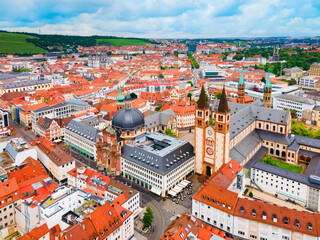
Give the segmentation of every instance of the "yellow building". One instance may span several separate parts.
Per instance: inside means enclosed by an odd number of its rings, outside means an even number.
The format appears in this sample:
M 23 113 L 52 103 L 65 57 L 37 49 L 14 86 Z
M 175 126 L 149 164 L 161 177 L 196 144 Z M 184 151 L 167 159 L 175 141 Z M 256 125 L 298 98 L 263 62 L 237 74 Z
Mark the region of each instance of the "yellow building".
M 313 108 L 313 112 L 312 116 L 314 123 L 314 125 L 320 127 L 320 106 L 317 106 Z
M 320 63 L 314 63 L 310 66 L 309 75 L 312 76 L 320 76 Z

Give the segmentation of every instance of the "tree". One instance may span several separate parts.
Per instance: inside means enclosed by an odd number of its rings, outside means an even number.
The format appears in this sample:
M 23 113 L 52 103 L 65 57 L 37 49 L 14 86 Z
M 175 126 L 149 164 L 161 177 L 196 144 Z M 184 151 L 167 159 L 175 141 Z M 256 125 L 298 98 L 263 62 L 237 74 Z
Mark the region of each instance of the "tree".
M 28 68 L 15 68 L 14 67 L 13 72 L 29 72 L 32 71 Z
M 187 96 L 190 100 L 191 102 L 192 95 L 193 94 L 189 92 L 187 95 Z
M 173 130 L 169 128 L 165 130 L 164 134 L 169 136 L 177 138 L 177 137 L 176 133 L 172 131 Z
M 217 99 L 221 99 L 222 93 L 221 92 L 217 92 L 215 95 L 216 100 Z
M 297 110 L 293 109 L 290 109 L 291 114 L 292 118 L 296 118 L 297 116 Z
M 161 72 L 158 76 L 158 78 L 159 78 L 163 79 L 164 77 L 164 76 Z
M 156 107 L 155 110 L 156 111 L 160 111 L 160 110 L 163 106 L 164 105 L 160 105 Z
M 289 86 L 294 85 L 298 84 L 297 83 L 297 81 L 295 79 L 291 78 L 288 82 Z
M 266 83 L 266 81 L 265 77 L 262 77 L 261 82 Z
M 152 223 L 153 219 L 154 218 L 152 209 L 149 206 L 146 208 L 146 212 L 144 213 L 143 220 L 144 225 L 143 228 L 144 230 L 150 227 L 151 223 Z
M 188 82 L 191 86 L 192 88 L 193 86 L 193 85 L 192 81 L 187 81 L 187 84 Z
M 253 194 L 250 190 L 249 195 L 249 197 L 253 197 Z

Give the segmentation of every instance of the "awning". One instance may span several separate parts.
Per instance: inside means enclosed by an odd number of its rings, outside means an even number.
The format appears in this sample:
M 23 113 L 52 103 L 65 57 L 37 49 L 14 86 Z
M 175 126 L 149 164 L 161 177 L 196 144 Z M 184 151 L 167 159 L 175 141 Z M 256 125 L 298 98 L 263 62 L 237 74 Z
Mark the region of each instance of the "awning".
M 168 195 L 172 195 L 170 196 L 175 197 L 177 195 L 177 191 L 176 193 L 172 188 L 168 193 Z
M 152 192 L 160 196 L 161 196 L 162 190 L 160 188 L 153 186 L 152 185 L 151 192 Z
M 177 186 L 181 187 L 182 189 L 186 188 L 184 187 L 186 186 L 181 183 L 180 182 Z
M 59 139 L 55 139 L 57 140 L 54 140 L 54 142 L 61 142 L 63 140 Z
M 191 182 L 187 180 L 184 180 L 180 183 L 185 183 L 187 185 L 191 183 Z
M 184 189 L 182 188 L 177 185 L 177 186 L 174 187 L 173 190 L 179 193 Z

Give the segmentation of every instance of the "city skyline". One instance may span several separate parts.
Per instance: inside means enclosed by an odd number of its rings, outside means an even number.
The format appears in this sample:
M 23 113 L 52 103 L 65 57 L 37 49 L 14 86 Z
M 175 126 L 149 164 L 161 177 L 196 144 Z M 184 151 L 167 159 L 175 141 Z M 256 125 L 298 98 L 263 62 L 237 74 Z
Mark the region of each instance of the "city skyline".
M 288 36 L 292 37 L 315 36 L 320 36 L 320 21 L 319 16 L 320 5 L 315 1 L 280 1 L 276 0 L 268 1 L 263 0 L 257 1 L 236 1 L 232 0 L 224 1 L 159 1 L 155 2 L 150 0 L 144 1 L 118 1 L 114 2 L 108 1 L 93 1 L 89 3 L 82 1 L 54 1 L 48 2 L 31 1 L 26 4 L 19 0 L 14 0 L 3 5 L 0 11 L 0 29 L 10 31 L 40 32 L 46 34 L 101 35 L 106 35 L 130 37 L 159 38 L 201 38 L 246 37 L 265 37 Z

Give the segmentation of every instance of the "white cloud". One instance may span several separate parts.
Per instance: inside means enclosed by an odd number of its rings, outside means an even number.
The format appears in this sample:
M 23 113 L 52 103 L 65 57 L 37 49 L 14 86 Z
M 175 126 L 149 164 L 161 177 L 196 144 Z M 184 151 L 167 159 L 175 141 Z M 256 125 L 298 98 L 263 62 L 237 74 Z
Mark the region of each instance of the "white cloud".
M 191 38 L 210 37 L 237 37 L 290 35 L 294 36 L 309 35 L 320 35 L 320 22 L 317 14 L 318 10 L 312 3 L 304 3 L 298 0 L 197 0 L 158 0 L 127 0 L 115 1 L 107 0 L 77 1 L 76 3 L 72 0 L 55 0 L 49 1 L 32 0 L 26 5 L 23 0 L 13 0 L 0 11 L 0 27 L 13 31 L 27 31 L 38 32 L 39 27 L 43 33 L 52 33 L 86 35 L 98 34 L 103 35 L 128 36 L 160 38 L 174 38 L 187 37 Z M 307 10 L 312 10 L 314 17 L 308 15 Z M 13 5 L 18 5 L 16 10 Z M 9 23 L 7 19 L 12 19 Z

